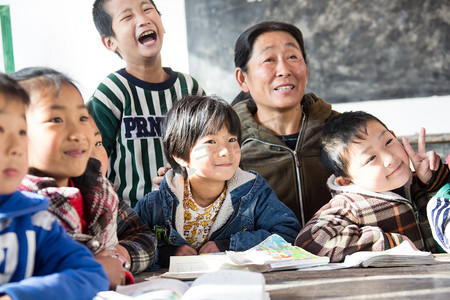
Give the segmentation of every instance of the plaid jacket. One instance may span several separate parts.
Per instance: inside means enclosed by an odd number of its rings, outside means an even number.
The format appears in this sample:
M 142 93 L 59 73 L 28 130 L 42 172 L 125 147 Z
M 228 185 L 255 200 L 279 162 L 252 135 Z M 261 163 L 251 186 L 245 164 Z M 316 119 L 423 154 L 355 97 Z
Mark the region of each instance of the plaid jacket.
M 43 175 L 39 170 L 31 169 L 29 174 L 23 179 L 18 189 L 37 193 L 46 196 L 50 201 L 50 206 L 48 210 L 54 214 L 72 238 L 86 245 L 95 254 L 103 250 L 112 250 L 118 242 L 117 235 L 117 215 L 118 197 L 109 181 L 100 172 L 100 163 L 96 160 L 90 159 L 84 174 L 79 177 L 72 178 L 75 187 L 58 187 L 54 179 L 49 177 L 42 177 Z M 83 198 L 87 227 L 84 233 L 81 230 L 81 224 L 79 216 L 74 207 L 70 204 L 69 200 L 77 197 L 81 194 Z
M 343 261 L 346 255 L 362 250 L 369 251 L 382 251 L 399 245 L 403 240 L 401 235 L 407 236 L 415 245 L 418 249 L 435 252 L 437 249 L 433 239 L 426 212 L 426 206 L 431 196 L 429 192 L 436 191 L 439 187 L 438 182 L 443 183 L 443 178 L 449 176 L 447 166 L 442 165 L 428 186 L 426 188 L 414 175 L 404 187 L 405 198 L 393 192 L 375 193 L 360 188 L 354 185 L 346 186 L 338 186 L 335 182 L 335 175 L 331 176 L 327 183 L 330 190 L 334 196 L 330 202 L 321 208 L 300 232 L 296 239 L 295 244 L 315 254 L 330 257 L 330 261 L 335 262 Z
M 124 201 L 120 198 L 117 219 L 117 233 L 120 245 L 121 245 L 127 249 L 131 258 L 131 266 L 130 271 L 134 274 L 139 273 L 151 267 L 154 261 L 156 253 L 157 241 L 155 235 L 147 225 L 145 225 L 136 212 Z

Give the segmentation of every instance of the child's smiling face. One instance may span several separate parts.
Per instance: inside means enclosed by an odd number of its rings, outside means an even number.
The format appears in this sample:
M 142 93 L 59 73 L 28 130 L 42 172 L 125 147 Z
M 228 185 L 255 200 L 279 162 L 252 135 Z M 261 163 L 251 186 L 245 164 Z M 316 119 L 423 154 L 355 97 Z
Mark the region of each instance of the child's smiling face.
M 402 186 L 407 182 L 411 174 L 408 155 L 400 143 L 391 132 L 386 129 L 383 125 L 376 121 L 369 121 L 367 124 L 367 135 L 364 140 L 359 140 L 349 145 L 347 155 L 349 155 L 348 173 L 350 177 L 346 183 L 353 183 L 358 186 L 374 192 L 383 192 L 393 190 Z
M 31 92 L 30 96 L 31 104 L 27 112 L 27 120 L 29 131 L 29 161 L 30 167 L 33 167 L 43 172 L 48 176 L 55 178 L 59 186 L 67 186 L 69 178 L 79 176 L 83 174 L 94 145 L 94 139 L 89 121 L 90 116 L 80 93 L 74 86 L 65 83 L 61 85 L 58 95 L 55 92 L 55 88 L 49 88 Z
M 142 64 L 142 58 L 153 58 L 158 56 L 161 50 L 163 42 L 164 30 L 160 15 L 154 6 L 150 1 L 132 0 L 112 0 L 107 3 L 107 10 L 111 16 L 112 20 L 112 26 L 114 33 L 114 37 L 103 37 L 103 42 L 108 49 L 114 52 L 118 52 L 128 64 Z
M 27 126 L 25 116 L 26 108 L 24 104 L 18 101 L 7 101 L 4 94 L 0 92 L 0 194 L 9 194 L 14 192 L 27 172 L 28 168 L 27 153 Z
M 230 133 L 227 127 L 223 126 L 221 130 L 214 134 L 207 135 L 198 140 L 190 152 L 189 161 L 187 164 L 187 169 L 190 181 L 201 180 L 204 182 L 224 182 L 232 177 L 239 166 L 241 154 L 237 136 Z

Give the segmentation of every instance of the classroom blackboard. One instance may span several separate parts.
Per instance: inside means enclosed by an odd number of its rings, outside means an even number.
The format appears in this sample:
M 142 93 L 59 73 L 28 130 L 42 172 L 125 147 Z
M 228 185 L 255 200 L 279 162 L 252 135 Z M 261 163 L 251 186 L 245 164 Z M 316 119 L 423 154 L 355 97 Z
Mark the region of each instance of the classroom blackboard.
M 233 58 L 235 42 L 240 33 L 250 26 L 261 21 L 273 20 L 293 23 L 302 30 L 308 57 L 308 66 L 309 74 L 307 90 L 315 93 L 330 103 L 401 98 L 421 97 L 450 94 L 450 0 L 338 0 L 199 0 L 185 0 L 190 72 L 205 88 L 208 94 L 216 94 L 231 102 L 240 89 L 235 81 L 234 62 Z

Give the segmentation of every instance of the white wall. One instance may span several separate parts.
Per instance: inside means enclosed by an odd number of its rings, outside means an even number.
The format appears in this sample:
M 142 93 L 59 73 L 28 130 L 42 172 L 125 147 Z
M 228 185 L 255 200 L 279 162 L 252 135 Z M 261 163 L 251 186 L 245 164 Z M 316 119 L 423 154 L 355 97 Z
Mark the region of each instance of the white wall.
M 419 98 L 386 100 L 378 101 L 369 101 L 334 104 L 333 109 L 340 112 L 349 111 L 362 110 L 371 113 L 383 121 L 388 127 L 394 131 L 397 136 L 406 136 L 418 134 L 421 127 L 425 127 L 427 134 L 433 134 L 450 133 L 450 96 L 435 96 L 433 97 Z
M 88 99 L 102 79 L 111 72 L 125 66 L 122 60 L 103 46 L 92 19 L 92 8 L 93 0 L 4 0 L 0 0 L 0 5 L 10 5 L 11 20 L 15 66 L 16 70 L 31 66 L 48 66 L 66 73 L 78 82 L 84 98 Z M 156 0 L 155 2 L 162 15 L 162 20 L 166 31 L 162 53 L 163 66 L 171 66 L 175 70 L 189 73 L 184 4 L 184 0 Z
M 92 20 L 91 11 L 93 0 L 0 0 L 0 5 L 10 4 L 15 65 L 16 70 L 26 67 L 40 65 L 49 66 L 66 73 L 78 82 L 84 98 L 88 99 L 99 83 L 107 74 L 124 66 L 123 61 L 103 47 Z M 377 116 L 395 131 L 398 136 L 416 134 L 421 126 L 426 127 L 428 133 L 449 133 L 450 96 L 412 99 L 374 101 L 333 105 L 335 110 L 341 111 L 362 109 Z M 171 67 L 175 70 L 189 73 L 184 6 L 184 0 L 154 0 L 162 14 L 162 18 L 166 31 L 162 53 L 163 65 Z M 216 92 L 205 84 L 200 83 L 208 93 L 212 94 Z

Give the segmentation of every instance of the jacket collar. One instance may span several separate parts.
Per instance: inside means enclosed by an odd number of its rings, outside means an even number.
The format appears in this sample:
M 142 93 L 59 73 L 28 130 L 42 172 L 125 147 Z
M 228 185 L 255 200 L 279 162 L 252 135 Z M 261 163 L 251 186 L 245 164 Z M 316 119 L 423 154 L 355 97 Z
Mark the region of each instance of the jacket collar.
M 228 182 L 228 186 L 225 199 L 214 223 L 211 229 L 210 233 L 214 232 L 225 224 L 233 213 L 240 199 L 241 201 L 240 208 L 245 207 L 248 201 L 252 199 L 256 189 L 253 188 L 255 184 L 244 185 L 257 177 L 255 173 L 243 171 L 239 168 Z M 179 205 L 183 199 L 184 189 L 184 178 L 182 175 L 174 173 L 172 169 L 166 173 L 160 188 L 166 202 L 166 206 L 169 210 L 168 213 L 173 210 L 170 208 L 172 203 L 176 213 L 175 227 L 180 235 L 184 236 L 183 232 L 184 212 L 183 205 Z
M 260 138 L 269 142 L 280 143 L 280 140 L 269 130 L 265 127 L 257 123 L 254 116 L 257 110 L 256 104 L 253 100 L 249 99 L 237 103 L 233 106 L 240 118 L 242 130 L 242 140 L 250 138 Z M 306 93 L 303 97 L 300 103 L 304 114 L 308 117 L 309 120 L 327 120 L 331 114 L 331 104 L 326 103 L 323 99 L 318 97 L 312 93 Z

